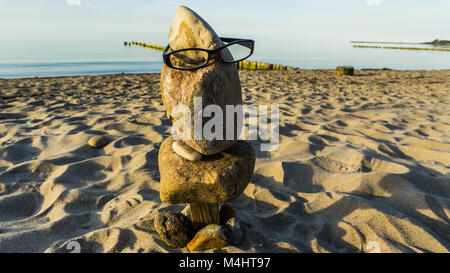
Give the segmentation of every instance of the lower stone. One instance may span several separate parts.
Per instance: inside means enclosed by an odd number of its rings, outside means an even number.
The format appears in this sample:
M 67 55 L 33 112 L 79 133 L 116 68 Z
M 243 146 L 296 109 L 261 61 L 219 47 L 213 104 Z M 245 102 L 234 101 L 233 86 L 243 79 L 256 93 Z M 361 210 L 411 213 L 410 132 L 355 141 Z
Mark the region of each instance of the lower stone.
M 160 212 L 155 216 L 154 227 L 155 229 L 160 236 L 163 241 L 170 247 L 175 248 L 182 248 L 186 246 L 189 241 L 190 237 L 190 225 L 188 220 L 186 216 L 181 213 L 164 212 Z
M 197 232 L 193 239 L 187 245 L 190 251 L 193 252 L 199 250 L 218 249 L 227 246 L 229 243 L 229 239 L 231 235 L 229 231 L 225 227 L 215 224 L 211 224 L 206 226 Z
M 188 161 L 181 157 L 173 151 L 172 145 L 174 141 L 172 137 L 168 137 L 161 145 L 158 155 L 158 161 L 160 176 L 160 195 L 161 201 L 171 204 L 188 203 L 223 203 L 231 201 L 238 197 L 244 190 L 250 181 L 253 174 L 255 163 L 255 154 L 252 146 L 249 142 L 240 141 L 236 142 L 232 147 L 218 154 L 210 156 L 204 156 L 203 159 L 197 162 Z

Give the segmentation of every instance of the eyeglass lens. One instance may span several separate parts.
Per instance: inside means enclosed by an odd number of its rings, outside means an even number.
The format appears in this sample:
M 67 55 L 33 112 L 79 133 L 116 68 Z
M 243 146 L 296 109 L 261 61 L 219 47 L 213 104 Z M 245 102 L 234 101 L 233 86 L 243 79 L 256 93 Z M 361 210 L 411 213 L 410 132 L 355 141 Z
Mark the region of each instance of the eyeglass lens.
M 184 50 L 186 51 L 175 52 L 177 53 L 172 53 L 170 56 L 170 60 L 173 66 L 177 68 L 194 68 L 199 67 L 206 64 L 208 60 L 208 54 L 206 51 L 200 50 Z
M 170 61 L 173 67 L 177 68 L 186 69 L 191 69 L 195 68 L 200 67 L 207 64 L 208 60 L 208 52 L 203 50 L 190 49 L 186 49 L 178 52 L 170 53 Z M 241 41 L 239 42 L 230 44 L 219 51 L 220 56 L 223 61 L 232 63 L 240 61 L 250 56 L 252 52 L 253 43 L 249 41 Z
M 236 62 L 244 59 L 250 56 L 252 47 L 252 43 L 249 41 L 239 41 L 241 42 L 231 44 L 225 48 L 220 51 L 220 54 L 223 60 L 227 62 Z M 232 58 L 230 61 L 229 53 L 231 54 Z

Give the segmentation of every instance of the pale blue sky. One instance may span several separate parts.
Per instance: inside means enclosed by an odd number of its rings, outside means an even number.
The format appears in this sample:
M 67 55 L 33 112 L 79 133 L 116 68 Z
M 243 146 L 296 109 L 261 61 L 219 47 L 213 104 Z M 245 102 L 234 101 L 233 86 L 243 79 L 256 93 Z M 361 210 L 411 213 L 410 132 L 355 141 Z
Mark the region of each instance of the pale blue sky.
M 437 37 L 450 39 L 450 0 L 379 0 L 380 5 L 368 5 L 378 0 L 306 0 L 302 1 L 286 0 L 238 0 L 216 1 L 200 0 L 186 1 L 162 0 L 81 0 L 81 6 L 69 6 L 66 0 L 0 0 L 0 22 L 2 39 L 25 41 L 45 39 L 49 40 L 60 39 L 66 40 L 85 39 L 153 40 L 157 43 L 165 43 L 168 29 L 173 18 L 176 6 L 183 4 L 195 10 L 208 21 L 219 34 L 224 35 L 252 36 L 264 39 L 283 40 L 322 39 L 371 40 L 426 41 Z
M 395 41 L 414 42 L 428 41 L 435 38 L 450 39 L 450 0 L 305 0 L 301 1 L 289 0 L 229 0 L 225 1 L 199 0 L 186 1 L 166 0 L 80 0 L 81 5 L 68 5 L 67 0 L 0 0 L 0 33 L 1 37 L 0 50 L 6 44 L 10 47 L 17 45 L 35 47 L 56 43 L 60 45 L 80 42 L 96 44 L 101 43 L 114 43 L 129 40 L 143 41 L 163 45 L 167 44 L 167 33 L 178 5 L 186 5 L 201 15 L 221 36 L 233 36 L 256 39 L 258 47 L 258 54 L 263 55 L 265 51 L 273 52 L 275 48 L 287 50 L 319 44 L 330 47 L 336 43 L 346 43 L 351 40 Z M 380 5 L 369 5 L 376 2 Z

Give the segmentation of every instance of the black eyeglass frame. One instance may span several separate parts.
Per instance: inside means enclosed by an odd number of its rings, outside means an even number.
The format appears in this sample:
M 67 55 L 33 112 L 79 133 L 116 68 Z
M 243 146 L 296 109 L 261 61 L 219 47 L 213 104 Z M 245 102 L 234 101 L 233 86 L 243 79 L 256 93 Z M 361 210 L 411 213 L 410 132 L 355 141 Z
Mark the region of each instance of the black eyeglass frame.
M 163 53 L 163 60 L 165 64 L 169 67 L 173 69 L 182 70 L 195 70 L 207 66 L 212 58 L 217 55 L 222 62 L 227 63 L 236 63 L 242 61 L 246 59 L 252 55 L 254 51 L 254 45 L 255 41 L 250 39 L 227 38 L 221 37 L 220 38 L 223 42 L 227 43 L 219 48 L 211 50 L 207 49 L 199 48 L 187 48 L 173 51 L 169 52 L 167 51 L 172 48 L 168 44 Z M 178 67 L 174 67 L 170 59 L 169 55 L 190 50 L 194 50 L 203 51 L 207 53 L 208 57 L 205 63 L 201 65 L 194 67 L 184 68 Z M 250 53 L 247 57 L 237 60 L 230 61 L 224 60 L 220 54 L 217 54 L 223 49 L 234 44 L 240 43 L 241 42 L 250 42 L 251 44 Z

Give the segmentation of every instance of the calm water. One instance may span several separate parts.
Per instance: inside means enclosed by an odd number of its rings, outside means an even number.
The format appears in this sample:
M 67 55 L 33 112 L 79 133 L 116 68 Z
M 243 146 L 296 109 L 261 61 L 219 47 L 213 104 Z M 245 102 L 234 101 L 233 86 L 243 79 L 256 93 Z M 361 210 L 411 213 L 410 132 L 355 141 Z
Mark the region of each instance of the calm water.
M 64 44 L 32 45 L 27 44 L 19 45 L 0 45 L 0 78 L 36 77 L 97 74 L 160 72 L 162 65 L 162 58 L 160 52 L 134 46 L 123 46 L 122 41 L 116 43 L 100 44 L 83 43 L 68 45 Z M 263 42 L 256 41 L 255 54 L 249 59 L 254 60 L 287 65 L 309 69 L 321 68 L 330 69 L 340 65 L 351 65 L 358 69 L 365 68 L 383 68 L 416 70 L 423 69 L 450 69 L 450 52 L 417 51 L 353 48 L 353 44 L 348 42 L 320 43 L 305 42 L 296 44 L 287 48 L 278 48 L 274 50 Z M 422 45 L 399 45 L 404 46 L 420 47 Z M 428 44 L 423 47 L 430 47 Z

